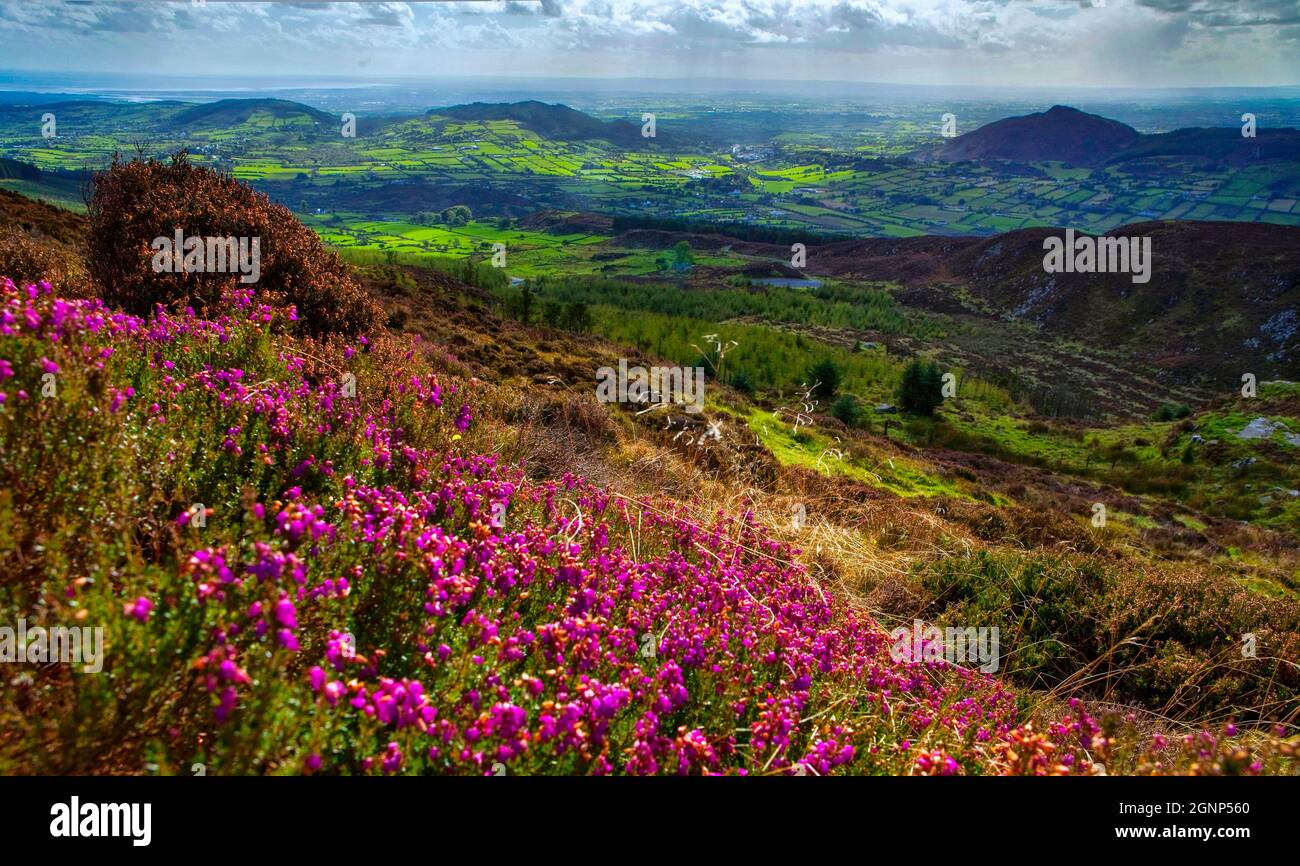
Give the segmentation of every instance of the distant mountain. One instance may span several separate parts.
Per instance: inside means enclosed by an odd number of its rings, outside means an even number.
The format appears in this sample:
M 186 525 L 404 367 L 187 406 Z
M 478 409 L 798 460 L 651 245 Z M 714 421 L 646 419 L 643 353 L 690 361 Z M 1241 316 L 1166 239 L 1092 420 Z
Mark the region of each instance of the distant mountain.
M 534 100 L 513 103 L 474 103 L 430 110 L 427 114 L 463 120 L 496 121 L 509 120 L 517 122 L 520 126 L 548 139 L 573 141 L 597 139 L 630 148 L 644 146 L 652 141 L 641 136 L 641 126 L 622 120 L 604 121 L 562 104 L 549 104 Z
M 1109 162 L 1115 163 L 1148 158 L 1173 156 L 1196 158 L 1206 162 L 1224 162 L 1235 167 L 1262 160 L 1281 160 L 1300 161 L 1300 132 L 1293 128 L 1259 128 L 1255 138 L 1244 138 L 1239 127 L 1224 128 L 1186 128 L 1167 133 L 1141 136 L 1138 142 L 1114 155 Z
M 172 101 L 138 102 L 126 102 L 79 98 L 65 101 L 50 102 L 38 105 L 0 103 L 0 125 L 12 128 L 16 125 L 41 124 L 46 113 L 55 115 L 59 133 L 64 134 L 70 130 L 83 130 L 88 127 L 111 125 L 118 133 L 155 133 L 161 128 L 168 128 L 177 114 L 193 106 L 188 103 Z
M 938 158 L 950 161 L 997 159 L 1021 162 L 1059 161 L 1070 165 L 1087 166 L 1100 165 L 1137 142 L 1142 137 L 1136 130 L 1120 122 L 1058 104 L 1045 112 L 999 120 L 952 139 L 937 152 Z
M 922 237 L 903 239 L 875 238 L 840 242 L 809 249 L 815 273 L 902 282 L 900 297 L 907 303 L 942 312 L 973 314 L 1031 323 L 1049 334 L 1128 353 L 1182 381 L 1211 380 L 1226 387 L 1250 371 L 1260 378 L 1300 379 L 1300 229 L 1256 222 L 1140 222 L 1111 231 L 1105 236 L 1151 238 L 1152 276 L 1147 284 L 1134 284 L 1127 273 L 1047 273 L 1044 268 L 1044 238 L 1064 235 L 1063 229 L 1032 228 L 985 238 Z
M 222 128 L 246 123 L 256 115 L 262 115 L 289 124 L 335 126 L 338 122 L 334 116 L 306 105 L 288 100 L 260 99 L 226 99 L 195 105 L 176 114 L 169 121 L 174 126 L 184 128 Z
M 1004 160 L 1025 163 L 1056 161 L 1072 166 L 1091 167 L 1154 158 L 1174 157 L 1239 166 L 1262 160 L 1300 160 L 1300 132 L 1292 128 L 1258 128 L 1256 138 L 1243 138 L 1240 128 L 1186 128 L 1167 133 L 1144 135 L 1118 121 L 1059 105 L 1045 112 L 999 120 L 936 146 L 919 149 L 915 155 L 953 161 Z

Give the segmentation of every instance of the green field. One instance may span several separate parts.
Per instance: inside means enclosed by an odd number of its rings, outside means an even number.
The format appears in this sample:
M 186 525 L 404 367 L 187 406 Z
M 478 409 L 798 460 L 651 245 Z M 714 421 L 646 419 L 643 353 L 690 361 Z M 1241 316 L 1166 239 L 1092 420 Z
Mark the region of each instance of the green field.
M 81 104 L 60 114 L 57 138 L 43 139 L 29 112 L 0 111 L 0 154 L 47 169 L 80 170 L 105 166 L 115 153 L 132 154 L 138 145 L 157 156 L 187 148 L 193 160 L 228 171 L 302 213 L 349 213 L 348 219 L 398 223 L 411 219 L 432 198 L 457 195 L 471 205 L 488 189 L 504 203 L 475 208 L 476 217 L 518 212 L 521 207 L 713 219 L 859 235 L 986 234 L 1037 225 L 1065 225 L 1096 232 L 1148 219 L 1226 219 L 1300 225 L 1300 166 L 1269 163 L 1237 170 L 1208 170 L 1172 161 L 1155 177 L 1114 167 L 1091 170 L 1046 163 L 1030 176 L 1014 168 L 916 162 L 901 158 L 916 146 L 932 142 L 937 130 L 915 110 L 857 116 L 838 107 L 789 116 L 790 129 L 768 129 L 768 145 L 720 145 L 678 138 L 629 149 L 594 138 L 567 140 L 543 136 L 511 120 L 464 121 L 436 115 L 391 119 L 350 139 L 305 114 L 252 111 L 245 117 L 167 133 L 167 121 L 189 106 L 178 102 L 121 106 Z M 387 245 L 464 247 L 488 236 L 476 231 L 459 238 L 388 229 Z M 709 115 L 685 104 L 661 115 L 665 130 L 681 124 L 703 128 Z M 743 134 L 760 121 L 725 118 Z

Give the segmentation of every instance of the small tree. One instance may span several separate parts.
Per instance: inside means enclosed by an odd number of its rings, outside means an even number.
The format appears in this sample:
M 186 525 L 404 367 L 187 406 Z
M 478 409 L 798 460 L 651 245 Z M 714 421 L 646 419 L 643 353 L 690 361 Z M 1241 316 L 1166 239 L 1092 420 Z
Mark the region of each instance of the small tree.
M 581 332 L 588 330 L 592 323 L 590 312 L 584 303 L 578 302 L 572 302 L 566 306 L 564 317 L 566 326 L 569 330 Z
M 534 298 L 532 293 L 526 283 L 521 285 L 518 306 L 521 321 L 526 325 L 530 321 Z
M 687 241 L 683 240 L 677 243 L 673 249 L 673 265 L 676 270 L 687 270 L 694 264 L 694 260 L 691 248 Z
M 1117 464 L 1121 464 L 1130 465 L 1137 462 L 1137 455 L 1132 451 L 1122 442 L 1116 441 L 1106 446 L 1104 450 L 1104 458 L 1109 461 L 1110 468 L 1113 472 Z
M 860 408 L 856 399 L 852 395 L 842 394 L 832 404 L 830 408 L 830 414 L 847 426 L 851 427 L 856 426 L 861 416 Z
M 560 305 L 553 301 L 545 301 L 542 307 L 542 319 L 548 327 L 555 328 L 559 328 L 562 315 L 562 309 Z
M 842 382 L 842 374 L 840 369 L 831 359 L 827 358 L 815 363 L 808 371 L 806 375 L 813 394 L 818 397 L 829 398 L 834 396 Z
M 922 416 L 930 416 L 943 401 L 942 387 L 942 374 L 938 366 L 932 362 L 918 358 L 910 362 L 904 371 L 897 393 L 899 404 L 903 411 Z
M 472 212 L 466 205 L 456 205 L 446 209 L 442 213 L 443 220 L 450 227 L 459 227 L 464 225 L 472 219 Z

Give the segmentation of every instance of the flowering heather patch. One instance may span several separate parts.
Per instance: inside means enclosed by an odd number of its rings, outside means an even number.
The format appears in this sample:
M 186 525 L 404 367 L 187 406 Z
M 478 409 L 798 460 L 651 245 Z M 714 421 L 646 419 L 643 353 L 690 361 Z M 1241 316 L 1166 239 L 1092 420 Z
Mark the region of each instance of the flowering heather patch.
M 1022 723 L 1014 696 L 992 677 L 944 663 L 894 663 L 882 629 L 829 594 L 747 513 L 697 516 L 675 501 L 632 502 L 570 476 L 538 482 L 493 455 L 493 390 L 439 374 L 394 339 L 302 341 L 272 333 L 277 312 L 247 292 L 230 293 L 210 318 L 159 311 L 145 319 L 4 281 L 0 306 L 0 602 L 6 620 L 104 626 L 107 656 L 100 676 L 55 667 L 11 666 L 0 702 L 0 771 L 20 772 L 173 772 L 201 760 L 211 773 L 951 774 L 1088 769 L 1091 754 L 1104 754 L 1091 723 L 1060 722 L 1047 741 Z
M 1297 753 L 1296 739 L 1284 740 L 1285 728 L 1280 725 L 1248 745 L 1239 740 L 1236 726 L 1228 723 L 1219 734 L 1206 730 L 1182 734 L 1173 739 L 1159 732 L 1141 738 L 1125 728 L 1137 721 L 1136 716 L 1110 717 L 1099 722 L 1090 715 L 1078 699 L 1069 702 L 1069 712 L 1038 733 L 1032 721 L 1016 728 L 1001 747 L 997 762 L 1000 772 L 1009 775 L 1106 775 L 1108 765 L 1127 768 L 1140 775 L 1256 775 L 1290 765 Z

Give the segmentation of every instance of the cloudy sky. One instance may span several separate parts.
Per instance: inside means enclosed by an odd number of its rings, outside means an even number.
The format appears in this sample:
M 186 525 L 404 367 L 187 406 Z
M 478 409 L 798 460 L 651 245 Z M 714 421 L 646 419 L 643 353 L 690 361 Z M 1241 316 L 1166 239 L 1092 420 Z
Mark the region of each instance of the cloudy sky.
M 105 0 L 0 0 L 0 69 L 157 74 L 411 76 L 460 75 L 792 79 L 936 84 L 1138 86 L 1300 85 L 1300 0 L 520 0 L 513 2 L 264 3 L 187 0 L 171 2 L 109 2 Z

